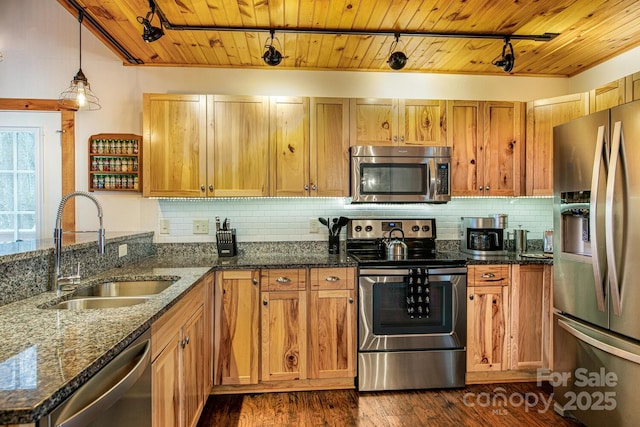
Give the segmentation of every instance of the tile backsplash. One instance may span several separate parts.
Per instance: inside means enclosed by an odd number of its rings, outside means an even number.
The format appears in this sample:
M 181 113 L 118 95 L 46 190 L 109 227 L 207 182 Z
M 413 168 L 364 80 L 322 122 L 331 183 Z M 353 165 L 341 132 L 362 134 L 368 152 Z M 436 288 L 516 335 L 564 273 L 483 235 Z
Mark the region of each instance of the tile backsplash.
M 444 204 L 351 204 L 347 198 L 264 198 L 191 200 L 173 199 L 159 199 L 159 218 L 157 242 L 162 243 L 193 242 L 206 242 L 215 241 L 215 217 L 230 218 L 231 227 L 236 229 L 238 242 L 297 241 L 327 240 L 327 229 L 316 221 L 318 217 L 330 217 L 345 216 L 350 218 L 379 217 L 408 218 L 413 217 L 436 218 L 437 238 L 441 240 L 459 240 L 460 218 L 464 216 L 484 216 L 496 213 L 508 214 L 508 230 L 521 227 L 529 231 L 529 239 L 542 239 L 544 230 L 552 228 L 553 199 L 549 197 L 460 198 L 454 197 L 451 202 Z M 194 224 L 195 220 L 208 220 L 209 230 L 208 234 L 194 234 Z M 311 232 L 311 222 L 317 222 L 318 233 Z M 160 222 L 167 226 L 164 234 Z M 343 239 L 347 235 L 343 229 Z

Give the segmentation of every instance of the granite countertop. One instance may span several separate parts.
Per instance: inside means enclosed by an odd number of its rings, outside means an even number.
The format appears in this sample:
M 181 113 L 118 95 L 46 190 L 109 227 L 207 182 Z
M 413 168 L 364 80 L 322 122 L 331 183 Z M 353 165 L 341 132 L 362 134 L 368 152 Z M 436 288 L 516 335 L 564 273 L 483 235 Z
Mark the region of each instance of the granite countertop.
M 175 253 L 151 257 L 127 266 L 112 269 L 84 280 L 80 286 L 113 279 L 169 278 L 180 278 L 173 285 L 145 303 L 129 307 L 73 311 L 41 308 L 52 305 L 53 301 L 68 298 L 71 291 L 59 296 L 54 292 L 47 292 L 0 307 L 0 336 L 4 337 L 0 345 L 0 425 L 33 422 L 46 415 L 148 328 L 158 318 L 177 301 L 202 277 L 211 270 L 232 269 L 285 268 L 357 266 L 356 262 L 344 253 L 330 255 L 324 251 L 280 251 L 274 250 L 222 258 L 212 255 L 200 255 Z M 438 251 L 438 259 L 464 259 L 469 264 L 529 263 L 553 263 L 551 258 L 525 258 L 512 254 L 482 260 L 454 250 L 450 251 Z

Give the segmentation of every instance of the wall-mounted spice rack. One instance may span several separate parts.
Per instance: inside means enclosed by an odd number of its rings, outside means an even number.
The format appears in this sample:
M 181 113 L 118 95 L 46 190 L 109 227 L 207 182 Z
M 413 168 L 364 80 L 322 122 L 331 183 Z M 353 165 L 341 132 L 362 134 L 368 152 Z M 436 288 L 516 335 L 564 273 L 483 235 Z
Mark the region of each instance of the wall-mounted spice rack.
M 142 192 L 142 136 L 133 134 L 115 134 L 103 133 L 90 136 L 89 141 L 89 191 L 119 191 Z

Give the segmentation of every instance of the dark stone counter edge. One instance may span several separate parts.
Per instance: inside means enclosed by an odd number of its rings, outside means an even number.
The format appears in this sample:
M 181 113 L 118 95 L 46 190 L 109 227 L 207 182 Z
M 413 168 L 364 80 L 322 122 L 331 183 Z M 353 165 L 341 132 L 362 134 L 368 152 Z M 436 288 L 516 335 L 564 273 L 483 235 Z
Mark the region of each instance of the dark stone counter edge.
M 281 254 L 277 256 L 242 256 L 226 258 L 210 257 L 200 260 L 196 259 L 182 260 L 189 264 L 201 264 L 197 267 L 203 267 L 202 262 L 207 263 L 210 269 L 146 321 L 131 331 L 126 337 L 116 344 L 101 357 L 91 364 L 48 399 L 41 402 L 35 407 L 31 408 L 0 409 L 0 425 L 31 423 L 35 422 L 50 412 L 107 364 L 118 354 L 150 327 L 152 323 L 159 318 L 189 292 L 198 281 L 207 274 L 219 270 L 274 268 L 352 267 L 357 267 L 356 261 L 346 256 L 318 256 L 316 260 L 311 257 L 297 261 L 291 261 L 291 254 Z M 540 259 L 520 257 L 514 254 L 492 257 L 485 259 L 478 259 L 457 251 L 448 252 L 440 251 L 440 258 L 463 259 L 470 265 L 495 264 L 553 264 L 553 258 Z M 145 264 L 152 263 L 164 264 L 162 258 L 155 261 L 154 257 L 141 261 Z M 176 264 L 180 262 L 180 258 L 173 258 L 169 264 Z M 101 279 L 109 276 L 109 272 L 99 275 Z M 136 274 L 128 274 L 127 278 L 136 279 Z M 121 271 L 117 269 L 117 276 L 122 276 Z M 185 267 L 192 267 L 197 265 L 187 265 Z M 282 259 L 287 256 L 288 262 Z M 133 264 L 130 268 L 137 267 Z

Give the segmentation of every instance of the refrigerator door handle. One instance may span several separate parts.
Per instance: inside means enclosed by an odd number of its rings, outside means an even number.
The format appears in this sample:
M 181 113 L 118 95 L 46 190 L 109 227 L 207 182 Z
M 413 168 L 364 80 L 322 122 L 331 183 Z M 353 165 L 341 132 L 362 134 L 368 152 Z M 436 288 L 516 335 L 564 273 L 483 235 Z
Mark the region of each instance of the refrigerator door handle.
M 600 166 L 604 160 L 605 134 L 605 126 L 599 126 L 597 136 L 595 155 L 593 163 L 590 203 L 590 212 L 589 231 L 591 239 L 592 247 L 596 248 L 593 253 L 592 260 L 592 264 L 594 279 L 597 305 L 600 312 L 605 312 L 605 301 L 603 281 L 604 282 L 603 269 L 600 263 L 600 258 L 597 250 L 598 246 L 599 236 L 597 230 L 597 225 L 596 216 L 597 218 L 598 193 L 600 178 Z
M 621 310 L 621 304 L 619 282 L 618 282 L 616 258 L 614 242 L 614 228 L 613 213 L 615 183 L 616 173 L 619 163 L 622 159 L 621 152 L 623 148 L 623 143 L 622 122 L 618 121 L 614 123 L 610 163 L 607 179 L 605 210 L 605 242 L 608 268 L 608 273 L 611 301 L 614 315 L 620 316 Z
M 588 329 L 582 328 L 578 325 L 570 325 L 566 320 L 558 319 L 558 326 L 565 330 L 572 335 L 581 341 L 593 347 L 617 357 L 627 360 L 636 364 L 640 364 L 640 354 L 635 353 L 623 349 L 602 341 L 592 334 Z

